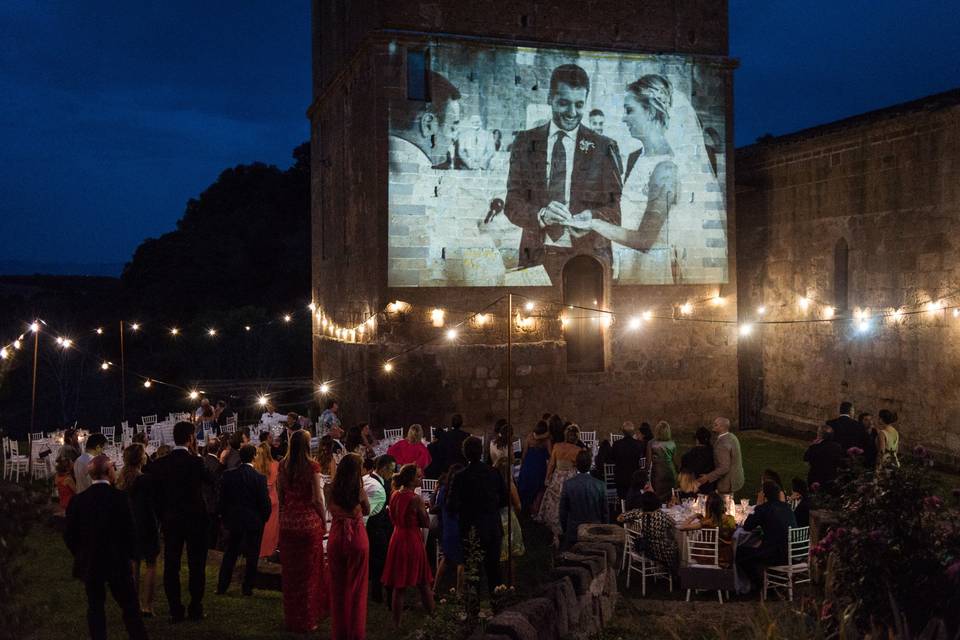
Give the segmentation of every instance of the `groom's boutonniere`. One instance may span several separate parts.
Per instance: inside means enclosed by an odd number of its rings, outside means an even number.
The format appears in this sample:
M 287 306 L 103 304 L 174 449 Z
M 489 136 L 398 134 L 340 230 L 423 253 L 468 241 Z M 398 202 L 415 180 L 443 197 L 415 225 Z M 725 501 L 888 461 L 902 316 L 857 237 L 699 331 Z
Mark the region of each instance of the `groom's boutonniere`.
M 595 144 L 591 141 L 583 139 L 579 143 L 579 147 L 580 151 L 586 153 L 595 147 Z

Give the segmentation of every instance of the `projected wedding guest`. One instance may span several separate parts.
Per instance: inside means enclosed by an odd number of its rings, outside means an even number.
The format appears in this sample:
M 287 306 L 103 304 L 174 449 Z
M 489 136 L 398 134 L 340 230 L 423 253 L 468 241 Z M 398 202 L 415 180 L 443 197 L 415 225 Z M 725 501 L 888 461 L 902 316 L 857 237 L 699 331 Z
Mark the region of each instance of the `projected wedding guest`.
M 84 583 L 87 599 L 87 619 L 89 635 L 96 640 L 107 639 L 105 604 L 107 585 L 120 608 L 128 636 L 133 639 L 146 639 L 147 635 L 142 618 L 131 568 L 136 556 L 136 534 L 127 495 L 112 486 L 116 478 L 114 466 L 108 457 L 102 454 L 94 457 L 89 464 L 89 474 L 92 480 L 88 490 L 76 496 L 68 507 L 64 537 L 67 547 L 74 556 L 73 576 Z
M 626 87 L 623 119 L 632 137 L 642 142 L 642 149 L 629 155 L 623 185 L 622 204 L 623 226 L 594 216 L 590 228 L 605 238 L 635 251 L 620 251 L 616 277 L 619 282 L 638 284 L 671 284 L 684 282 L 687 248 L 703 249 L 702 222 L 706 203 L 722 205 L 719 186 L 711 171 L 704 172 L 702 161 L 694 162 L 689 158 L 706 157 L 702 135 L 689 135 L 701 130 L 697 114 L 686 97 L 675 91 L 669 80 L 662 75 L 650 74 L 641 77 Z M 700 149 L 689 149 L 691 138 Z
M 589 126 L 597 133 L 602 135 L 605 121 L 605 115 L 603 111 L 599 109 L 594 109 L 589 112 Z
M 489 132 L 483 129 L 481 116 L 477 115 L 472 115 L 469 121 L 469 127 L 459 134 L 458 138 L 460 158 L 467 169 L 487 169 L 495 151 L 493 138 Z
M 494 148 L 495 152 L 499 152 L 501 150 L 502 142 L 502 132 L 498 129 L 494 129 L 492 132 Z
M 556 262 L 582 251 L 612 259 L 611 241 L 590 231 L 589 220 L 601 220 L 615 229 L 620 226 L 621 160 L 616 143 L 581 124 L 591 83 L 586 72 L 575 64 L 565 64 L 554 69 L 551 76 L 548 100 L 552 113 L 550 123 L 518 133 L 511 152 L 504 213 L 511 222 L 523 229 L 519 247 L 519 267 L 528 267 L 541 264 L 549 257 Z
M 424 168 L 450 169 L 459 168 L 459 161 L 452 153 L 458 138 L 461 113 L 461 93 L 445 76 L 431 71 L 428 75 L 429 97 L 428 101 L 410 100 L 393 101 L 389 110 L 390 126 L 390 153 L 391 173 L 399 175 L 405 172 L 400 170 L 399 164 L 413 163 L 415 173 L 421 173 Z

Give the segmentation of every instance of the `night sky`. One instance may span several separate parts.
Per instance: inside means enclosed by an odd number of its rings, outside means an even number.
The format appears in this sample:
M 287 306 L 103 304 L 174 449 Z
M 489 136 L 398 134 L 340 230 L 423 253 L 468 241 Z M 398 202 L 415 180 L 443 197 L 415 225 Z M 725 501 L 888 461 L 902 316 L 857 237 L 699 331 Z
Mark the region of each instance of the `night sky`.
M 112 263 L 115 274 L 141 241 L 173 229 L 188 199 L 199 194 L 226 167 L 255 160 L 289 167 L 292 149 L 310 135 L 305 114 L 310 98 L 310 2 L 213 2 L 136 2 L 3 0 L 0 4 L 0 229 L 0 271 L 12 272 L 26 267 L 9 262 Z M 736 144 L 748 144 L 764 133 L 781 134 L 960 86 L 960 10 L 956 1 L 730 0 L 731 54 L 742 63 L 735 74 Z

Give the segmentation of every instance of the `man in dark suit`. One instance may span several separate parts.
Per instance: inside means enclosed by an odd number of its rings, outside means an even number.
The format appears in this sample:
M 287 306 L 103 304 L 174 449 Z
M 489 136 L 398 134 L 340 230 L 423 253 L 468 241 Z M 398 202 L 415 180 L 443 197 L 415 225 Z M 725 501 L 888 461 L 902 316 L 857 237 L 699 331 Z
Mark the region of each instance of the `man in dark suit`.
M 853 403 L 845 401 L 840 404 L 838 417 L 826 422 L 833 430 L 835 440 L 840 446 L 845 456 L 850 448 L 855 447 L 865 450 L 867 446 L 867 436 L 865 426 L 852 417 L 853 409 Z
M 223 474 L 218 511 L 228 532 L 228 541 L 220 569 L 217 594 L 225 594 L 229 586 L 238 555 L 242 552 L 246 561 L 246 565 L 242 588 L 243 595 L 252 595 L 257 569 L 261 539 L 264 525 L 271 515 L 272 508 L 265 476 L 255 470 L 252 463 L 256 455 L 257 448 L 251 444 L 244 444 L 239 451 L 241 463 L 239 467 Z
M 221 450 L 221 439 L 209 441 L 204 449 L 203 461 L 206 471 L 205 479 L 202 490 L 208 517 L 208 548 L 218 548 L 220 521 L 217 511 L 219 503 L 220 487 L 221 478 L 225 467 L 220 463 L 219 458 Z
M 168 601 L 171 618 L 174 623 L 183 621 L 186 614 L 192 620 L 201 620 L 203 616 L 202 600 L 205 586 L 205 567 L 207 555 L 208 518 L 202 492 L 203 484 L 207 476 L 203 460 L 198 454 L 194 425 L 189 422 L 178 422 L 174 428 L 174 448 L 171 453 L 150 463 L 144 469 L 154 480 L 154 499 L 164 538 L 164 589 Z M 186 612 L 181 600 L 180 567 L 184 546 L 186 546 L 189 576 L 190 605 Z
M 749 578 L 754 589 L 762 585 L 762 572 L 764 567 L 786 564 L 789 547 L 788 539 L 789 528 L 797 526 L 794 514 L 789 505 L 781 499 L 782 489 L 775 482 L 764 482 L 762 490 L 763 501 L 745 521 L 743 527 L 746 531 L 752 531 L 758 528 L 762 529 L 762 540 L 759 548 L 742 545 L 737 548 L 736 561 L 739 569 Z
M 835 441 L 832 429 L 824 424 L 818 429 L 818 439 L 807 448 L 803 460 L 809 464 L 807 481 L 809 486 L 817 484 L 824 489 L 835 481 L 841 464 L 843 460 L 844 452 L 840 445 Z
M 500 516 L 500 509 L 508 506 L 507 490 L 504 480 L 496 470 L 481 460 L 483 446 L 479 438 L 469 437 L 463 443 L 463 454 L 468 463 L 466 468 L 456 475 L 450 492 L 449 509 L 459 515 L 460 533 L 465 544 L 473 531 L 484 555 L 483 563 L 491 595 L 495 587 L 501 584 L 500 554 L 503 532 Z
M 147 639 L 147 634 L 142 620 L 137 592 L 132 572 L 136 543 L 134 522 L 126 494 L 113 487 L 115 472 L 113 464 L 106 455 L 97 455 L 89 464 L 90 487 L 72 499 L 66 512 L 65 542 L 74 557 L 73 576 L 84 582 L 88 603 L 87 617 L 90 637 L 95 640 L 107 639 L 105 604 L 107 585 L 121 610 L 128 637 L 135 639 Z
M 619 499 L 625 498 L 630 486 L 633 473 L 639 469 L 640 460 L 645 457 L 645 448 L 642 442 L 635 438 L 635 428 L 632 422 L 628 421 L 622 425 L 623 438 L 613 443 L 611 457 L 614 467 L 614 477 Z
M 446 430 L 439 437 L 438 448 L 440 455 L 440 473 L 445 473 L 452 464 L 467 464 L 462 452 L 463 442 L 469 437 L 469 433 L 463 431 L 463 419 L 461 414 L 454 414 L 451 419 L 450 429 Z
M 563 483 L 559 508 L 560 525 L 563 531 L 564 548 L 568 548 L 577 542 L 579 525 L 589 523 L 598 524 L 607 522 L 607 502 L 604 482 L 593 477 L 590 473 L 592 455 L 589 450 L 582 450 L 577 454 L 576 463 L 578 474 Z
M 526 267 L 543 264 L 546 258 L 563 258 L 581 253 L 611 257 L 611 242 L 585 227 L 593 217 L 619 226 L 621 222 L 620 203 L 622 188 L 622 170 L 620 153 L 615 142 L 580 124 L 590 88 L 589 78 L 582 68 L 572 63 L 558 66 L 552 73 L 548 98 L 552 111 L 551 121 L 544 125 L 518 133 L 511 154 L 504 213 L 512 223 L 523 228 L 519 251 L 519 266 Z

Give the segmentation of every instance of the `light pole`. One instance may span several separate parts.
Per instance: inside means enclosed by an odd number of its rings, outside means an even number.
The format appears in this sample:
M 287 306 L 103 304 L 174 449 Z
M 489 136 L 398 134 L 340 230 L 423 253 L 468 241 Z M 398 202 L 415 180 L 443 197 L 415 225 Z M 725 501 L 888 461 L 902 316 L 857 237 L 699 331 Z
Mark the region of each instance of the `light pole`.
M 39 322 L 35 320 L 30 327 L 34 334 L 33 368 L 32 371 L 32 389 L 31 412 L 31 421 L 30 432 L 33 433 L 35 428 L 35 415 L 36 395 L 38 360 Z

